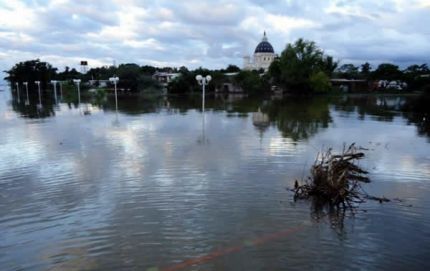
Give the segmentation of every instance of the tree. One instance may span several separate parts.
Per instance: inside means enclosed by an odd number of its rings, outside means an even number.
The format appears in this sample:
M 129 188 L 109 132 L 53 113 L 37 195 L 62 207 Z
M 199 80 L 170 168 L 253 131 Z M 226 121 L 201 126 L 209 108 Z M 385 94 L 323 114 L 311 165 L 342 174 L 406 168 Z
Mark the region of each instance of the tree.
M 43 89 L 46 87 L 50 80 L 55 78 L 56 74 L 57 68 L 52 67 L 52 65 L 46 62 L 43 62 L 38 59 L 34 60 L 30 60 L 18 63 L 9 70 L 5 72 L 9 75 L 3 79 L 8 81 L 12 84 L 16 83 L 27 82 L 29 83 L 29 89 L 33 91 L 34 84 L 33 86 L 34 81 L 40 81 Z
M 138 90 L 139 85 L 138 80 L 138 78 L 140 74 L 140 67 L 136 64 L 132 63 L 129 63 L 125 64 L 120 64 L 117 69 L 117 73 L 116 75 L 121 79 L 118 83 L 118 87 L 127 90 L 134 92 Z
M 378 67 L 371 75 L 372 78 L 378 80 L 401 80 L 404 74 L 400 71 L 398 66 L 393 64 L 387 63 L 383 63 L 378 66 Z
M 333 60 L 335 59 L 331 56 L 326 56 L 323 62 L 324 68 L 324 70 L 329 77 L 331 77 L 338 66 L 339 63 L 336 61 Z
M 241 69 L 238 66 L 230 64 L 230 66 L 229 64 L 225 70 L 225 72 L 229 73 L 240 72 Z
M 312 88 L 315 92 L 321 93 L 325 93 L 330 91 L 331 89 L 331 85 L 330 78 L 322 71 L 320 71 L 310 76 L 310 84 Z
M 358 67 L 357 67 L 352 64 L 344 64 L 340 67 L 339 67 L 337 71 L 339 75 L 341 78 L 350 79 L 357 79 L 359 74 L 358 69 Z
M 421 65 L 412 65 L 408 67 L 404 70 L 404 79 L 407 83 L 410 89 L 415 90 L 421 90 L 430 91 L 430 76 L 429 78 L 430 71 L 426 63 Z
M 184 67 L 180 69 L 180 73 L 181 75 L 177 77 L 169 83 L 168 87 L 169 93 L 180 94 L 191 92 L 198 91 L 198 86 L 195 77 L 197 73 L 195 72 L 191 72 L 186 68 Z M 206 75 L 208 74 L 205 70 L 205 73 L 201 73 L 199 74 Z M 202 69 L 200 69 L 199 72 L 202 72 Z
M 71 69 L 67 66 L 66 66 L 64 71 L 59 73 L 58 74 L 56 78 L 57 79 L 65 81 L 64 80 L 82 79 L 82 74 L 79 72 L 74 68 Z
M 149 75 L 151 76 L 155 73 L 157 69 L 155 67 L 147 65 L 145 65 L 141 67 L 140 70 L 143 74 Z
M 119 65 L 117 69 L 116 74 L 120 79 L 118 83 L 118 87 L 132 92 L 136 92 L 143 91 L 144 88 L 159 88 L 158 83 L 153 80 L 151 76 L 152 74 L 143 73 L 141 68 L 139 65 L 132 63 L 124 64 Z M 145 69 L 150 70 L 147 66 Z
M 372 69 L 371 65 L 367 62 L 361 65 L 360 75 L 361 75 L 363 79 L 368 79 L 370 75 Z
M 315 75 L 321 72 L 326 75 L 331 73 L 334 67 L 338 65 L 333 60 L 333 58 L 325 56 L 323 51 L 316 46 L 315 42 L 299 39 L 293 44 L 288 44 L 285 50 L 282 52 L 280 57 L 273 62 L 269 68 L 269 73 L 274 83 L 279 85 L 292 92 L 303 93 L 314 91 L 314 84 L 311 83 L 311 76 Z
M 117 74 L 117 68 L 114 66 L 102 66 L 104 67 L 91 68 L 87 73 L 87 75 L 88 79 L 97 80 L 106 80 L 111 77 L 112 77 Z
M 243 70 L 245 71 L 240 71 L 235 77 L 234 79 L 237 83 L 243 90 L 245 92 L 251 94 L 257 94 L 261 93 L 265 89 L 265 85 L 258 71 L 247 71 Z

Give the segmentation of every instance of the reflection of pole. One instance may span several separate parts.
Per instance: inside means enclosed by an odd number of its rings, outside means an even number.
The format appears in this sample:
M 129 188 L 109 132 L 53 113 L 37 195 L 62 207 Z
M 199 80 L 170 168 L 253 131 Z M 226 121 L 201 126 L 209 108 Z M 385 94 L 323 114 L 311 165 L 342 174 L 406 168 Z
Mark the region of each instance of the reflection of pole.
M 57 81 L 53 80 L 51 82 L 53 85 L 54 89 L 54 93 L 55 103 L 57 103 L 57 90 L 56 89 Z
M 80 99 L 80 85 L 78 82 L 77 86 L 78 94 L 78 107 L 79 107 L 81 102 Z
M 118 107 L 117 92 L 117 81 L 116 79 L 114 84 L 115 94 L 115 98 L 116 112 L 115 110 L 116 114 L 116 122 L 117 126 L 119 124 L 118 115 Z
M 117 82 L 116 79 L 114 84 L 115 94 L 115 98 L 116 112 L 118 112 L 118 106 L 117 91 Z
M 202 111 L 204 115 L 205 107 L 205 88 L 206 84 L 203 84 L 202 86 L 203 90 L 202 99 Z
M 113 82 L 114 86 L 115 96 L 115 104 L 116 114 L 116 118 L 118 118 L 118 107 L 117 90 L 117 83 L 119 80 L 119 78 L 117 77 L 112 77 L 108 79 L 110 80 L 108 81 Z
M 81 102 L 80 99 L 80 84 L 81 80 L 79 79 L 75 79 L 72 81 L 76 84 L 78 93 L 78 107 L 79 107 Z
M 204 145 L 206 143 L 205 132 L 205 88 L 206 84 L 203 84 L 202 86 L 203 90 L 202 101 L 202 139 Z
M 35 81 L 35 82 L 38 86 L 38 90 L 39 104 L 40 108 L 42 106 L 41 101 L 41 94 L 40 85 L 40 81 Z
M 60 91 L 60 93 L 61 97 L 60 97 L 62 101 L 63 97 L 62 85 L 62 81 L 59 81 Z
M 20 101 L 20 95 L 19 84 L 20 83 L 16 82 L 17 91 L 18 99 L 18 104 Z
M 28 82 L 24 82 L 23 84 L 25 85 L 26 89 L 26 98 L 27 96 L 26 102 L 27 106 L 29 103 L 29 99 L 28 86 Z
M 205 114 L 204 101 L 204 97 L 203 99 L 203 104 L 202 119 L 202 136 L 203 144 L 206 140 L 205 133 Z

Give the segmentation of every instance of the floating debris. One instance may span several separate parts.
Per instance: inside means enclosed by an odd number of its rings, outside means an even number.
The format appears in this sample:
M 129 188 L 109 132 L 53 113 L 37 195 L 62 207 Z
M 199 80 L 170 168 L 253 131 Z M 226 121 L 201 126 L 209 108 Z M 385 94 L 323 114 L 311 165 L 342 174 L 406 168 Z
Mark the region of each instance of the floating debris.
M 364 157 L 363 148 L 356 147 L 354 142 L 348 147 L 344 146 L 341 154 L 333 154 L 331 147 L 326 151 L 319 153 L 314 164 L 311 168 L 311 175 L 302 185 L 296 179 L 293 191 L 295 199 L 307 199 L 311 197 L 335 205 L 349 206 L 352 207 L 352 203 L 362 202 L 366 199 L 376 199 L 384 203 L 387 199 L 368 196 L 361 188 L 361 184 L 371 182 L 367 176 L 368 172 L 360 167 L 357 162 Z

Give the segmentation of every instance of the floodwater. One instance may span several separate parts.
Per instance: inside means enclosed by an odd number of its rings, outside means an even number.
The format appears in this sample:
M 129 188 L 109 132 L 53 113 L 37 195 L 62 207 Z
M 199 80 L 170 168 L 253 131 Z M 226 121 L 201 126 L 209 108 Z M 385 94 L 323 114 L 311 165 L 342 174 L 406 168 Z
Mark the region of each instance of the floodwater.
M 32 96 L 27 106 L 24 99 L 6 90 L 0 93 L 0 270 L 310 270 L 428 270 L 430 266 L 430 138 L 428 118 L 403 114 L 399 110 L 409 98 L 398 96 L 356 96 L 273 99 L 254 99 L 237 96 L 207 97 L 206 111 L 202 114 L 200 96 L 159 98 L 121 97 L 117 114 L 113 98 L 105 102 L 76 104 L 58 103 L 42 95 L 42 106 L 37 108 L 38 98 Z M 339 149 L 352 142 L 369 149 L 361 165 L 370 171 L 371 182 L 363 188 L 370 194 L 399 200 L 381 204 L 373 201 L 361 204 L 356 212 L 332 212 L 306 201 L 294 202 L 292 195 L 286 188 L 292 187 L 294 181 L 307 175 L 318 151 L 325 147 Z

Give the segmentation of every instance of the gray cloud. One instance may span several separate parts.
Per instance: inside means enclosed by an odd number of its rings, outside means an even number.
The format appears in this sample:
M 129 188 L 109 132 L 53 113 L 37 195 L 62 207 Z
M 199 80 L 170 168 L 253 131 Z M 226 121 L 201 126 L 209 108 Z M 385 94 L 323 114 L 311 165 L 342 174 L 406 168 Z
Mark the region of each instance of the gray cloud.
M 307 1 L 287 0 L 263 1 L 259 0 L 217 1 L 166 1 L 105 0 L 101 1 L 67 0 L 34 0 L 30 1 L 9 1 L 0 3 L 0 70 L 8 69 L 16 62 L 34 58 L 41 58 L 62 69 L 65 65 L 77 66 L 79 59 L 87 59 L 92 66 L 111 64 L 114 59 L 117 63 L 130 62 L 162 66 L 177 66 L 221 68 L 231 63 L 241 65 L 243 55 L 251 53 L 261 37 L 263 31 L 267 30 L 270 41 L 278 53 L 289 43 L 300 37 L 315 41 L 327 52 L 344 62 L 362 63 L 368 61 L 376 63 L 384 61 L 395 62 L 401 65 L 430 62 L 430 31 L 427 27 L 430 23 L 430 6 L 425 0 L 387 0 L 379 1 L 311 0 Z

